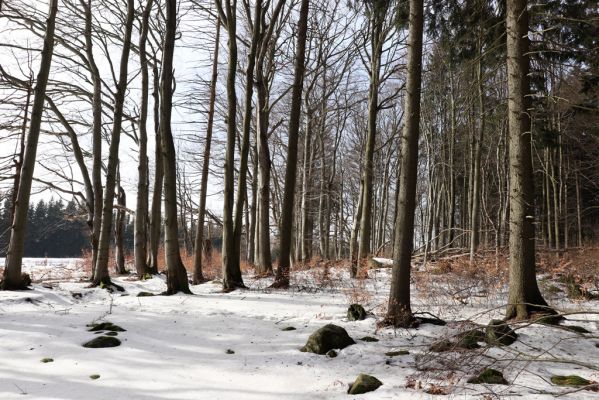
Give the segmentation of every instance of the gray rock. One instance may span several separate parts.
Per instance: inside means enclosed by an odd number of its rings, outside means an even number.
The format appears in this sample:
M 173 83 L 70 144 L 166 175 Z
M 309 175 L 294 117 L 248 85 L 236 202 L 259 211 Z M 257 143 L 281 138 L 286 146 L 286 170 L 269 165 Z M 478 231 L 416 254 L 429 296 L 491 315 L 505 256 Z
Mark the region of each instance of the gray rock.
M 306 345 L 299 349 L 304 352 L 310 352 L 318 354 L 326 354 L 329 350 L 336 349 L 342 349 L 351 345 L 355 344 L 355 341 L 350 337 L 345 329 L 339 326 L 332 324 L 328 324 L 315 331 L 308 339 Z
M 362 320 L 366 319 L 367 315 L 367 313 L 362 305 L 358 304 L 351 304 L 348 309 L 347 314 L 347 316 L 348 320 L 353 321 Z
M 121 342 L 118 338 L 110 336 L 99 336 L 83 344 L 83 347 L 90 348 L 104 348 L 115 347 L 120 346 Z
M 374 391 L 384 384 L 374 376 L 361 373 L 356 379 L 349 389 L 348 394 L 354 395 L 366 393 Z

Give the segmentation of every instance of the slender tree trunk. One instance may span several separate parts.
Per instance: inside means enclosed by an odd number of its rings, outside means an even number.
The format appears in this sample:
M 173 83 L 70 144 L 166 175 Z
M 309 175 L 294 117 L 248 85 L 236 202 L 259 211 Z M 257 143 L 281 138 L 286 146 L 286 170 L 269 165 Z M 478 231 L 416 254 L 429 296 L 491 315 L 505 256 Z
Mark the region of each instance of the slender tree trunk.
M 258 118 L 258 184 L 259 195 L 258 218 L 258 264 L 257 262 L 258 272 L 262 275 L 270 275 L 273 273 L 270 244 L 270 183 L 271 165 L 270 152 L 268 142 L 269 112 L 268 90 L 267 83 L 264 79 L 263 65 L 264 59 L 258 61 L 257 70 Z
M 400 177 L 398 211 L 395 229 L 394 258 L 387 319 L 390 324 L 400 327 L 408 327 L 412 325 L 414 320 L 410 303 L 410 285 L 411 259 L 413 244 L 416 189 L 418 157 L 418 142 L 419 134 L 422 61 L 423 21 L 423 0 L 410 0 L 407 76 L 405 104 L 405 111 L 406 121 L 404 127 L 402 139 L 402 155 Z
M 103 191 L 102 182 L 102 111 L 102 83 L 100 73 L 95 61 L 93 51 L 92 22 L 92 0 L 84 1 L 80 0 L 85 10 L 85 49 L 93 86 L 92 103 L 92 149 L 93 155 L 91 180 L 92 182 L 92 192 L 87 194 L 91 219 L 89 222 L 91 229 L 92 271 L 92 282 L 94 279 L 95 267 L 97 260 L 99 240 L 102 218 Z
M 289 121 L 288 136 L 287 162 L 280 231 L 280 257 L 275 280 L 272 287 L 287 288 L 289 284 L 290 257 L 293 223 L 293 216 L 297 163 L 297 152 L 302 100 L 302 96 L 305 67 L 305 54 L 309 8 L 309 0 L 301 0 L 301 4 L 297 29 L 297 41 L 294 70 L 294 78 L 291 97 L 291 108 Z
M 115 228 L 115 270 L 117 274 L 124 274 L 127 272 L 125 266 L 124 237 L 125 223 L 126 211 L 125 213 L 126 203 L 126 194 L 120 183 L 120 170 L 117 174 L 117 195 L 116 193 L 118 207 L 116 211 Z
M 364 188 L 362 192 L 362 212 L 360 216 L 360 221 L 359 242 L 357 260 L 359 266 L 363 259 L 369 256 L 370 252 L 372 213 L 374 169 L 374 155 L 376 143 L 376 136 L 378 109 L 379 88 L 380 84 L 379 80 L 381 59 L 383 47 L 382 26 L 386 12 L 386 7 L 382 6 L 377 2 L 373 2 L 372 8 L 371 27 L 371 53 L 372 63 L 370 67 L 371 72 L 370 76 L 368 108 L 368 131 L 362 170 L 362 182 Z
M 146 46 L 149 28 L 149 20 L 153 5 L 153 0 L 147 0 L 142 16 L 142 21 L 141 32 L 139 42 L 139 51 L 141 78 L 141 98 L 139 122 L 139 150 L 138 171 L 137 194 L 134 233 L 134 262 L 138 278 L 142 278 L 148 273 L 147 256 L 148 230 L 147 227 L 149 189 L 148 184 L 147 128 L 147 124 L 148 104 L 149 80 L 148 63 L 146 51 Z
M 227 100 L 228 104 L 227 119 L 227 136 L 225 154 L 224 177 L 223 233 L 222 244 L 222 264 L 223 286 L 226 290 L 232 290 L 238 286 L 243 285 L 239 269 L 236 265 L 234 223 L 233 217 L 234 201 L 234 182 L 235 146 L 237 130 L 237 110 L 236 77 L 238 56 L 236 30 L 236 13 L 237 5 L 236 0 L 226 0 L 226 25 L 228 33 L 228 51 L 229 55 L 227 81 Z
M 160 126 L 162 145 L 162 152 L 164 172 L 165 244 L 165 259 L 167 275 L 167 289 L 165 294 L 169 295 L 181 292 L 190 294 L 187 273 L 181 260 L 178 236 L 177 205 L 177 172 L 176 168 L 177 162 L 175 149 L 171 126 L 171 117 L 173 90 L 173 61 L 177 22 L 177 0 L 166 0 L 166 10 L 165 33 L 163 49 L 162 70 L 160 88 L 161 97 L 160 112 Z
M 215 109 L 216 89 L 218 77 L 218 62 L 221 20 L 217 17 L 216 28 L 215 46 L 213 54 L 213 60 L 211 80 L 209 100 L 209 105 L 206 136 L 204 148 L 200 194 L 198 216 L 198 222 L 196 228 L 196 232 L 194 250 L 193 284 L 196 285 L 205 282 L 202 270 L 202 261 L 204 236 L 203 236 L 205 220 L 205 216 L 207 189 L 209 174 L 209 167 L 214 118 Z
M 161 136 L 159 125 L 160 121 L 160 111 L 159 82 L 160 76 L 155 61 L 153 71 L 153 76 L 154 120 L 155 142 L 155 169 L 150 221 L 150 247 L 148 267 L 149 274 L 158 274 L 158 268 L 159 264 L 158 257 L 160 242 L 162 222 L 162 197 L 164 173 L 164 165 L 163 167 Z
M 357 278 L 358 268 L 357 249 L 358 245 L 358 241 L 357 241 L 360 223 L 360 215 L 362 214 L 364 185 L 362 183 L 360 186 L 360 193 L 358 199 L 358 203 L 355 214 L 353 220 L 353 224 L 351 232 L 350 243 L 349 255 L 351 267 L 350 268 L 350 276 L 353 278 Z
M 240 267 L 241 249 L 241 240 L 243 228 L 243 212 L 244 206 L 247 196 L 247 182 L 248 160 L 250 145 L 251 126 L 252 118 L 252 103 L 255 73 L 255 67 L 256 55 L 258 47 L 260 19 L 262 11 L 261 1 L 257 0 L 255 6 L 255 10 L 251 43 L 247 59 L 244 106 L 244 115 L 241 142 L 239 170 L 238 178 L 237 197 L 235 203 L 233 241 L 234 250 L 232 263 L 229 264 L 226 273 L 223 273 L 223 289 L 228 291 L 240 287 L 245 287 L 243 281 Z M 246 237 L 249 237 L 249 227 L 246 227 Z
M 109 149 L 109 156 L 107 168 L 105 188 L 102 209 L 102 221 L 98 249 L 98 255 L 94 272 L 94 279 L 91 286 L 107 285 L 111 285 L 108 269 L 110 238 L 110 233 L 112 229 L 113 205 L 115 192 L 116 174 L 117 167 L 119 163 L 119 147 L 121 134 L 124 103 L 128 80 L 128 67 L 132 30 L 135 13 L 134 8 L 134 0 L 127 0 L 127 13 L 125 25 L 125 36 L 123 40 L 123 47 L 121 56 L 119 78 L 114 99 L 114 118 L 111 136 L 111 141 Z
M 580 249 L 583 245 L 582 234 L 581 211 L 581 198 L 580 194 L 579 173 L 577 169 L 575 172 L 576 205 L 577 209 L 577 244 Z
M 28 83 L 26 100 L 23 114 L 23 121 L 21 125 L 21 132 L 19 140 L 19 151 L 14 156 L 14 162 L 15 174 L 13 180 L 13 186 L 11 196 L 11 200 L 10 221 L 14 219 L 17 203 L 19 183 L 20 183 L 21 172 L 25 151 L 27 130 L 29 119 L 29 110 L 31 103 L 31 97 L 33 93 L 33 85 L 34 79 L 33 74 L 31 74 Z
M 58 0 L 52 0 L 50 2 L 40 66 L 36 81 L 31 119 L 24 156 L 20 173 L 19 187 L 11 230 L 3 278 L 0 284 L 0 290 L 17 290 L 26 288 L 26 283 L 21 276 L 27 220 L 33 175 L 35 165 L 46 91 L 47 82 L 51 66 L 54 47 L 54 41 L 55 23 L 58 5 Z
M 534 211 L 534 188 L 531 149 L 531 123 L 528 111 L 530 102 L 528 80 L 529 65 L 528 54 L 528 16 L 526 0 L 507 0 L 507 39 L 508 99 L 510 186 L 510 213 L 509 218 L 510 232 L 509 283 L 508 306 L 506 312 L 506 318 L 528 319 L 533 311 L 539 310 L 548 311 L 547 305 L 540 292 L 536 281 L 535 260 Z
M 485 123 L 485 110 L 482 63 L 482 40 L 480 37 L 478 47 L 477 78 L 479 117 L 478 134 L 475 140 L 474 153 L 473 168 L 472 195 L 471 222 L 470 228 L 471 232 L 470 243 L 470 263 L 472 264 L 479 246 L 480 240 L 480 213 L 481 191 L 481 168 L 482 142 L 484 137 Z

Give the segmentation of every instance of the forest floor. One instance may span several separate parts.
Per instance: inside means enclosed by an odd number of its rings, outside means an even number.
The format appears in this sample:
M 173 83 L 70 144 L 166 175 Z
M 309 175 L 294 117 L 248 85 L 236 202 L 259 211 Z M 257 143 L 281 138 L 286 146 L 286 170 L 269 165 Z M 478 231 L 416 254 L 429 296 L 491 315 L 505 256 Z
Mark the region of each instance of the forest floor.
M 360 372 L 373 375 L 384 383 L 378 390 L 355 397 L 367 399 L 425 399 L 445 395 L 440 398 L 505 398 L 546 399 L 561 396 L 578 399 L 599 398 L 594 381 L 599 381 L 599 301 L 592 300 L 586 285 L 576 286 L 563 275 L 569 264 L 560 261 L 552 268 L 541 268 L 540 285 L 549 303 L 568 317 L 560 326 L 525 323 L 511 324 L 518 334 L 518 340 L 510 346 L 490 347 L 481 342 L 476 349 L 449 348 L 442 352 L 431 352 L 430 346 L 474 327 L 483 327 L 493 318 L 501 318 L 506 305 L 505 266 L 488 260 L 471 270 L 452 259 L 431 264 L 413 274 L 413 310 L 446 319 L 447 326 L 424 324 L 416 329 L 377 328 L 377 324 L 384 315 L 389 292 L 390 268 L 372 268 L 364 279 L 349 280 L 346 267 L 315 262 L 312 268 L 293 272 L 291 290 L 269 290 L 270 278 L 258 279 L 248 272 L 243 276 L 249 289 L 222 294 L 219 280 L 192 287 L 193 295 L 137 297 L 138 292 L 161 293 L 166 287 L 163 275 L 142 282 L 123 276 L 113 279 L 127 290 L 123 293 L 86 288 L 80 264 L 74 261 L 29 262 L 26 269 L 34 280 L 33 291 L 0 292 L 0 399 L 246 399 L 346 399 L 348 386 Z M 299 351 L 313 331 L 330 322 L 344 327 L 357 343 L 338 352 L 336 358 Z M 119 347 L 98 349 L 82 348 L 82 344 L 96 336 L 87 325 L 107 320 L 127 330 L 116 337 L 123 342 Z M 471 384 L 466 381 L 488 367 L 502 371 L 508 385 Z M 583 387 L 565 387 L 552 384 L 553 375 L 579 375 L 590 382 Z M 347 321 L 348 304 L 360 303 L 372 314 L 363 321 Z M 567 327 L 575 324 L 591 333 L 578 333 Z M 405 350 L 408 354 L 389 356 L 387 352 Z M 376 337 L 378 342 L 359 340 L 366 336 Z

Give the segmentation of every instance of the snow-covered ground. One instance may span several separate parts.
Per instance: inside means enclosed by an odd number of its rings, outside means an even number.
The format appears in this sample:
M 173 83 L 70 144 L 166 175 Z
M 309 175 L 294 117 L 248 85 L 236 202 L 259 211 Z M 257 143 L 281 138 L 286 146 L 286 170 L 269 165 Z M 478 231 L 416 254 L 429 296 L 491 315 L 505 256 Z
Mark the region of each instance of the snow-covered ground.
M 417 276 L 413 288 L 414 310 L 433 314 L 448 320 L 447 326 L 424 325 L 410 330 L 377 329 L 377 320 L 383 315 L 388 294 L 390 269 L 371 270 L 367 280 L 350 280 L 345 271 L 316 269 L 293 273 L 293 289 L 283 291 L 266 289 L 271 280 L 243 277 L 250 289 L 223 294 L 217 282 L 192 287 L 194 295 L 136 297 L 140 291 L 159 293 L 166 288 L 163 276 L 144 281 L 121 278 L 115 279 L 127 292 L 111 294 L 102 289 L 90 289 L 76 279 L 58 281 L 54 269 L 74 268 L 76 278 L 80 276 L 76 259 L 43 265 L 28 264 L 26 270 L 36 276 L 53 277 L 53 283 L 35 284 L 32 291 L 0 292 L 0 399 L 231 399 L 345 399 L 348 386 L 360 372 L 374 375 L 384 383 L 377 391 L 354 397 L 366 399 L 424 399 L 436 397 L 433 393 L 447 393 L 446 398 L 496 398 L 547 399 L 568 392 L 567 398 L 599 398 L 599 393 L 555 386 L 550 383 L 550 376 L 576 374 L 592 381 L 599 381 L 599 318 L 595 302 L 572 303 L 559 293 L 549 297 L 551 304 L 563 310 L 585 310 L 589 313 L 570 315 L 566 323 L 582 326 L 593 333 L 583 335 L 550 326 L 532 325 L 518 327 L 519 341 L 508 347 L 431 353 L 428 348 L 435 341 L 472 326 L 466 319 L 482 324 L 502 315 L 505 291 L 485 289 L 466 279 L 440 275 L 425 279 Z M 344 327 L 357 343 L 340 351 L 337 358 L 299 352 L 312 332 L 329 322 Z M 117 336 L 123 342 L 118 348 L 88 349 L 80 345 L 95 336 L 85 325 L 100 321 L 110 321 L 127 329 Z M 465 383 L 467 379 L 487 366 L 502 370 L 510 385 L 478 385 Z M 348 304 L 359 302 L 375 315 L 363 321 L 349 322 L 346 315 Z M 394 350 L 408 350 L 410 354 L 392 357 L 384 354 Z M 360 341 L 363 336 L 375 336 L 380 342 Z M 42 363 L 43 358 L 52 358 L 53 362 Z M 297 330 L 285 331 L 281 329 L 291 326 Z

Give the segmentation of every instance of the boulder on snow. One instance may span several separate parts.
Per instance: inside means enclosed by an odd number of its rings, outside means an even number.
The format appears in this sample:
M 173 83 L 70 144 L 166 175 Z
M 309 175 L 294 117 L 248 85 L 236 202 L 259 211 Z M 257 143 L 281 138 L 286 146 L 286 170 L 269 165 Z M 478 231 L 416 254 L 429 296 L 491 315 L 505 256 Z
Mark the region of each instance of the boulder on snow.
M 296 328 L 292 326 L 288 326 L 283 328 L 282 327 L 281 331 L 292 331 L 296 330 Z
M 83 344 L 82 346 L 88 348 L 104 348 L 115 347 L 120 346 L 121 342 L 118 338 L 111 336 L 99 336 Z
M 485 336 L 485 340 L 487 344 L 491 345 L 500 346 L 508 346 L 515 342 L 518 336 L 513 329 L 510 328 L 508 324 L 503 321 L 499 320 L 491 320 L 486 328 Z
M 353 321 L 362 320 L 366 319 L 367 315 L 367 313 L 363 306 L 359 304 L 351 304 L 348 309 L 347 314 L 347 316 L 348 320 Z
M 592 382 L 586 379 L 576 375 L 562 376 L 556 376 L 551 376 L 551 382 L 556 385 L 561 386 L 583 386 L 588 385 Z
M 348 391 L 348 394 L 354 395 L 366 393 L 374 391 L 384 384 L 374 376 L 361 373 L 356 379 L 350 387 Z
M 93 324 L 89 325 L 90 327 L 89 331 L 95 332 L 98 331 L 104 331 L 119 332 L 123 332 L 127 331 L 123 328 L 110 322 L 102 322 L 104 323 Z
M 503 376 L 502 372 L 491 368 L 488 368 L 483 371 L 476 377 L 472 378 L 467 381 L 468 383 L 479 384 L 508 384 L 507 380 Z
M 350 337 L 345 329 L 339 326 L 332 324 L 328 324 L 315 331 L 308 339 L 306 345 L 299 349 L 303 352 L 310 352 L 323 355 L 327 353 L 329 350 L 336 349 L 342 349 L 351 345 L 355 344 L 355 341 Z

